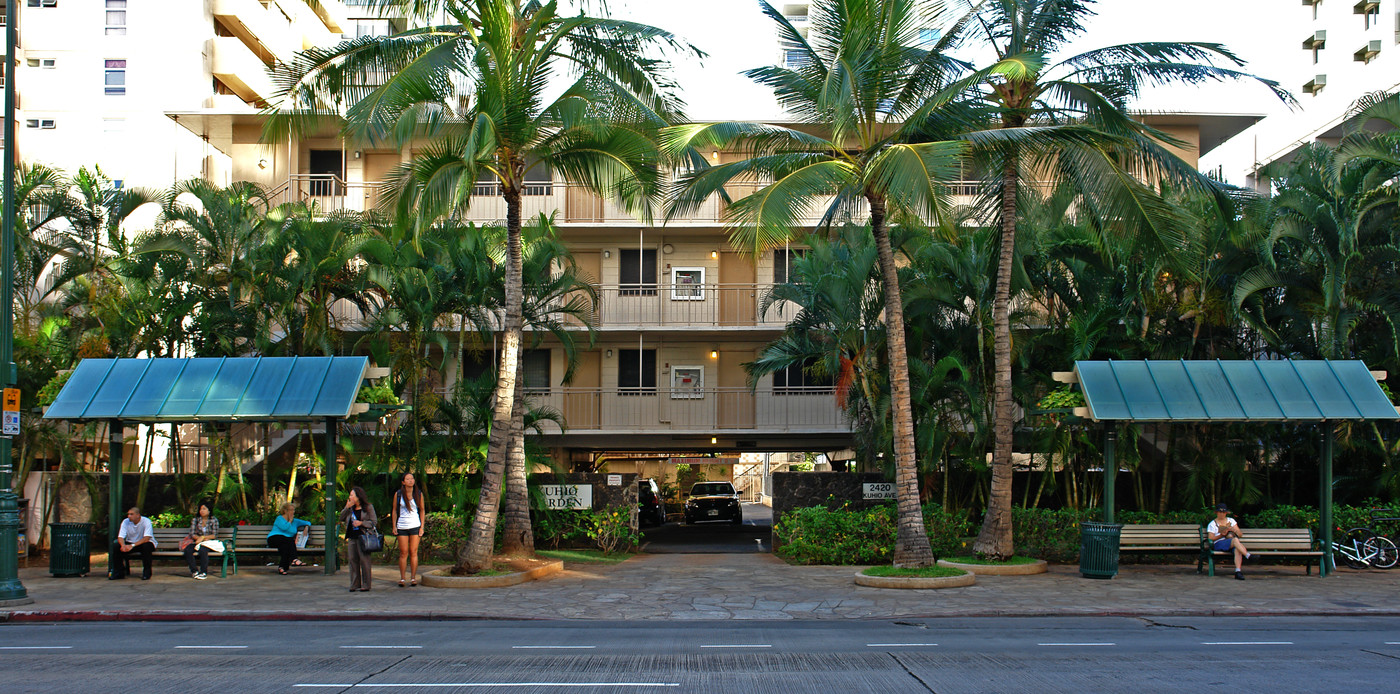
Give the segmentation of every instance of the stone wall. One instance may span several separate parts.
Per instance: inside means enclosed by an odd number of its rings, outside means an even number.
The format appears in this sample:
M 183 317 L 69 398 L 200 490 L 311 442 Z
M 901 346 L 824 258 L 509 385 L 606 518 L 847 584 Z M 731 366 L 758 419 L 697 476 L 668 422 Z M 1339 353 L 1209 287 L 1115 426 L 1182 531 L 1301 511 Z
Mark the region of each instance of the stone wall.
M 634 473 L 620 473 L 621 485 L 611 486 L 607 485 L 609 473 L 569 473 L 562 475 L 550 473 L 531 474 L 528 479 L 530 486 L 559 484 L 580 485 L 586 484 L 592 486 L 592 509 L 599 510 L 614 507 L 622 507 L 630 509 L 631 526 L 633 530 L 638 529 L 638 475 Z
M 862 509 L 890 502 L 879 500 L 864 500 L 862 484 L 888 482 L 882 473 L 819 472 L 774 472 L 772 476 L 773 482 L 773 519 L 775 527 L 785 513 L 793 509 L 820 506 L 836 507 L 847 501 L 849 508 Z M 781 545 L 775 534 L 771 541 L 774 549 Z

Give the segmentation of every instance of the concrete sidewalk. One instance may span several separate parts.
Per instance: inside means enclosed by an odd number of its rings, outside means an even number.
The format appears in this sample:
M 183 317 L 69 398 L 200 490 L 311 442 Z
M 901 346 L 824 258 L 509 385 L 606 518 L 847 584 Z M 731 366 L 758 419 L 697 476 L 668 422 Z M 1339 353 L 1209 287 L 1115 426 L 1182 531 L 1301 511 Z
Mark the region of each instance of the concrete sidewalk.
M 1076 566 L 1052 566 L 1048 574 L 1025 577 L 979 577 L 976 586 L 937 590 L 890 590 L 856 586 L 852 578 L 857 567 L 792 567 L 769 554 L 662 554 L 638 556 L 617 565 L 567 564 L 564 573 L 510 588 L 467 590 L 397 587 L 397 567 L 376 567 L 373 592 L 349 594 L 347 571 L 329 577 L 310 567 L 284 577 L 268 567 L 246 565 L 237 577 L 192 581 L 178 562 L 158 562 L 152 580 L 109 581 L 96 572 L 85 578 L 53 578 L 41 567 L 22 569 L 19 574 L 34 604 L 0 610 L 0 621 L 275 619 L 593 619 L 597 620 L 862 619 L 932 617 L 1129 615 L 1142 616 L 1273 615 L 1400 615 L 1400 571 L 1341 571 L 1325 579 L 1305 575 L 1301 566 L 1247 566 L 1245 582 L 1234 581 L 1227 572 L 1211 578 L 1195 574 L 1194 565 L 1125 565 L 1117 577 L 1109 581 L 1080 578 Z

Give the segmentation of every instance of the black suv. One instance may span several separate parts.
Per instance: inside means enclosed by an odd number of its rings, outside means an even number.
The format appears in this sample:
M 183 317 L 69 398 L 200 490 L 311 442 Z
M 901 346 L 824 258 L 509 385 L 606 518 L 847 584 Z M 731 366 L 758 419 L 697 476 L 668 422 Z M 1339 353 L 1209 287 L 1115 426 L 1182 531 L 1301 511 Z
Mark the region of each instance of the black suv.
M 644 525 L 652 524 L 663 525 L 666 521 L 666 511 L 656 482 L 650 478 L 638 480 L 639 524 Z
M 685 507 L 685 520 L 687 524 L 715 521 L 728 521 L 734 525 L 742 525 L 742 513 L 737 493 L 731 482 L 701 482 L 693 485 Z

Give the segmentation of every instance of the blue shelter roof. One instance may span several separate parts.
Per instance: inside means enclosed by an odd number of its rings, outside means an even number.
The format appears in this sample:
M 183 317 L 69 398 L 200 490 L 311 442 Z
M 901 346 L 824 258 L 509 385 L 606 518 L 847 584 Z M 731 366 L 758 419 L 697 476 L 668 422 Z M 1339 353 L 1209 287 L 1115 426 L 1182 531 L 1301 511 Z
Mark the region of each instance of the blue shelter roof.
M 291 421 L 349 417 L 369 366 L 367 356 L 350 357 L 296 357 L 89 359 L 82 360 L 43 417 L 47 419 L 188 422 L 246 421 Z

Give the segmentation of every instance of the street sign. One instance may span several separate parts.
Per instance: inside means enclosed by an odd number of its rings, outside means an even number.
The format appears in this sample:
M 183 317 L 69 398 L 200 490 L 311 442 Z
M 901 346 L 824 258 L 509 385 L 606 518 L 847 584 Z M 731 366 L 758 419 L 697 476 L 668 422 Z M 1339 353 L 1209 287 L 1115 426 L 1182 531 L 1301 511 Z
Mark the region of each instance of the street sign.
M 867 500 L 890 499 L 895 499 L 895 487 L 893 483 L 884 482 L 880 483 L 865 483 L 862 485 L 863 489 L 863 499 Z
M 6 436 L 16 436 L 20 434 L 20 414 L 17 412 L 4 411 L 3 414 L 3 429 L 0 433 Z
M 5 388 L 3 392 L 3 406 L 0 410 L 11 412 L 18 412 L 20 408 L 21 391 L 17 388 Z
M 587 484 L 581 485 L 542 485 L 538 487 L 544 497 L 546 509 L 592 509 L 592 486 Z
M 0 433 L 5 436 L 15 436 L 20 434 L 20 388 L 4 388 L 3 393 L 3 426 Z

